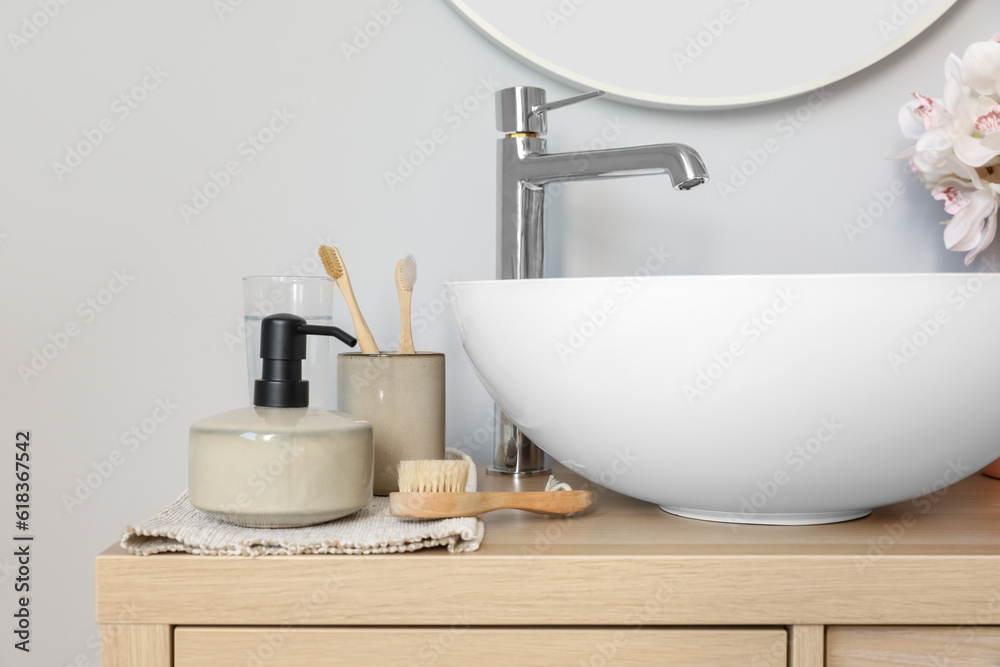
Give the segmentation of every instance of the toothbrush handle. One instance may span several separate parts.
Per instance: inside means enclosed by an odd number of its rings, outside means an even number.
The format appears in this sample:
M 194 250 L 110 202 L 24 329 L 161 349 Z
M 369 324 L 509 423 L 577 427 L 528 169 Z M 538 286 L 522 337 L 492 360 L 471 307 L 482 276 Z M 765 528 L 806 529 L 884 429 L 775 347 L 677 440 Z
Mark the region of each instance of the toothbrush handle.
M 398 351 L 401 354 L 415 354 L 415 351 L 412 338 L 411 319 L 411 306 L 412 292 L 396 287 L 399 294 L 401 325 L 401 329 L 399 346 Z
M 379 349 L 377 344 L 361 313 L 348 276 L 345 271 L 342 276 L 336 280 L 343 294 L 347 305 L 351 313 L 355 329 L 355 333 L 362 353 L 367 354 L 379 354 Z
M 440 518 L 473 516 L 500 509 L 516 509 L 547 515 L 569 514 L 581 511 L 593 503 L 592 491 L 580 490 L 566 491 L 528 492 L 487 492 L 465 493 L 427 492 L 398 492 L 390 494 L 390 513 L 394 516 L 421 518 Z

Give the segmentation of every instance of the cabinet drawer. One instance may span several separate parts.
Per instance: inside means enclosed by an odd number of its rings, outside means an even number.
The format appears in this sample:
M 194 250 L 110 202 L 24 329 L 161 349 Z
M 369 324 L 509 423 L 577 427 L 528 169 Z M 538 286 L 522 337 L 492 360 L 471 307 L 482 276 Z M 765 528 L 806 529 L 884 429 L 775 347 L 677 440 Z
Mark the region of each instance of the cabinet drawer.
M 479 667 L 545 667 L 591 665 L 725 667 L 742 664 L 757 667 L 785 667 L 787 640 L 785 629 L 715 629 L 601 628 L 571 629 L 446 627 L 442 628 L 241 628 L 179 627 L 175 629 L 175 667 L 212 667 L 235 664 L 262 664 L 271 667 L 324 667 L 369 665 L 376 667 L 383 665 L 427 666 L 472 665 Z
M 891 667 L 904 665 L 908 667 L 945 665 L 967 667 L 997 667 L 1000 663 L 1000 626 L 880 626 L 872 627 L 830 626 L 826 633 L 827 667 Z

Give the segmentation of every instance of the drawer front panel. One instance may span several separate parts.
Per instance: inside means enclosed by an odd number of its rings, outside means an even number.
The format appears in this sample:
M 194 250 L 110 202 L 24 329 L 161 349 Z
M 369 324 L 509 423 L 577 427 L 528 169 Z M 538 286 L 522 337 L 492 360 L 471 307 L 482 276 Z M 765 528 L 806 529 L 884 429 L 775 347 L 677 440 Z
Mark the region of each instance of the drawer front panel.
M 827 667 L 906 667 L 943 665 L 967 667 L 997 667 L 1000 663 L 1000 626 L 877 626 L 873 627 L 831 626 L 826 631 Z
M 569 629 L 445 627 L 441 628 L 244 628 L 180 627 L 175 629 L 175 667 L 216 667 L 220 665 L 266 665 L 270 667 L 411 666 L 544 667 L 595 665 L 697 667 L 732 667 L 739 664 L 756 667 L 785 667 L 788 640 L 784 629 L 709 629 L 605 628 Z

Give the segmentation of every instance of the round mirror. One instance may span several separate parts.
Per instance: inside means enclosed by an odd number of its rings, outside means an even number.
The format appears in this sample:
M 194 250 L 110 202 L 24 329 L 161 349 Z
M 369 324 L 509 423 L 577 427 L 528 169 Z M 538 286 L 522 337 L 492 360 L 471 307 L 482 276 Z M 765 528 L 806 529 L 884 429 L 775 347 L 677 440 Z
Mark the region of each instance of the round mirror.
M 958 0 L 840 0 L 833 2 L 810 0 L 724 0 L 712 3 L 653 0 L 549 0 L 540 4 L 534 0 L 445 0 L 476 29 L 513 56 L 575 88 L 605 90 L 610 98 L 639 105 L 666 108 L 725 108 L 754 105 L 793 96 L 835 82 L 874 63 L 904 45 L 946 12 Z

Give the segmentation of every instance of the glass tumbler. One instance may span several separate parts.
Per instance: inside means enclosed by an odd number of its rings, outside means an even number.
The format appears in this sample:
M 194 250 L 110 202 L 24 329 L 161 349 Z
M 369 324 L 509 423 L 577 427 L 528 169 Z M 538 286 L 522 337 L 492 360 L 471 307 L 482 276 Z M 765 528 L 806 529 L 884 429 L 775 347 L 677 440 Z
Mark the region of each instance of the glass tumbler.
M 261 377 L 262 361 L 259 355 L 261 322 L 264 317 L 277 313 L 287 313 L 303 317 L 310 324 L 332 326 L 333 282 L 329 276 L 250 276 L 243 278 L 244 306 L 249 396 L 252 405 L 255 380 Z M 334 409 L 331 398 L 331 386 L 333 339 L 327 336 L 308 336 L 307 357 L 302 366 L 303 379 L 309 382 L 309 406 L 322 409 Z

